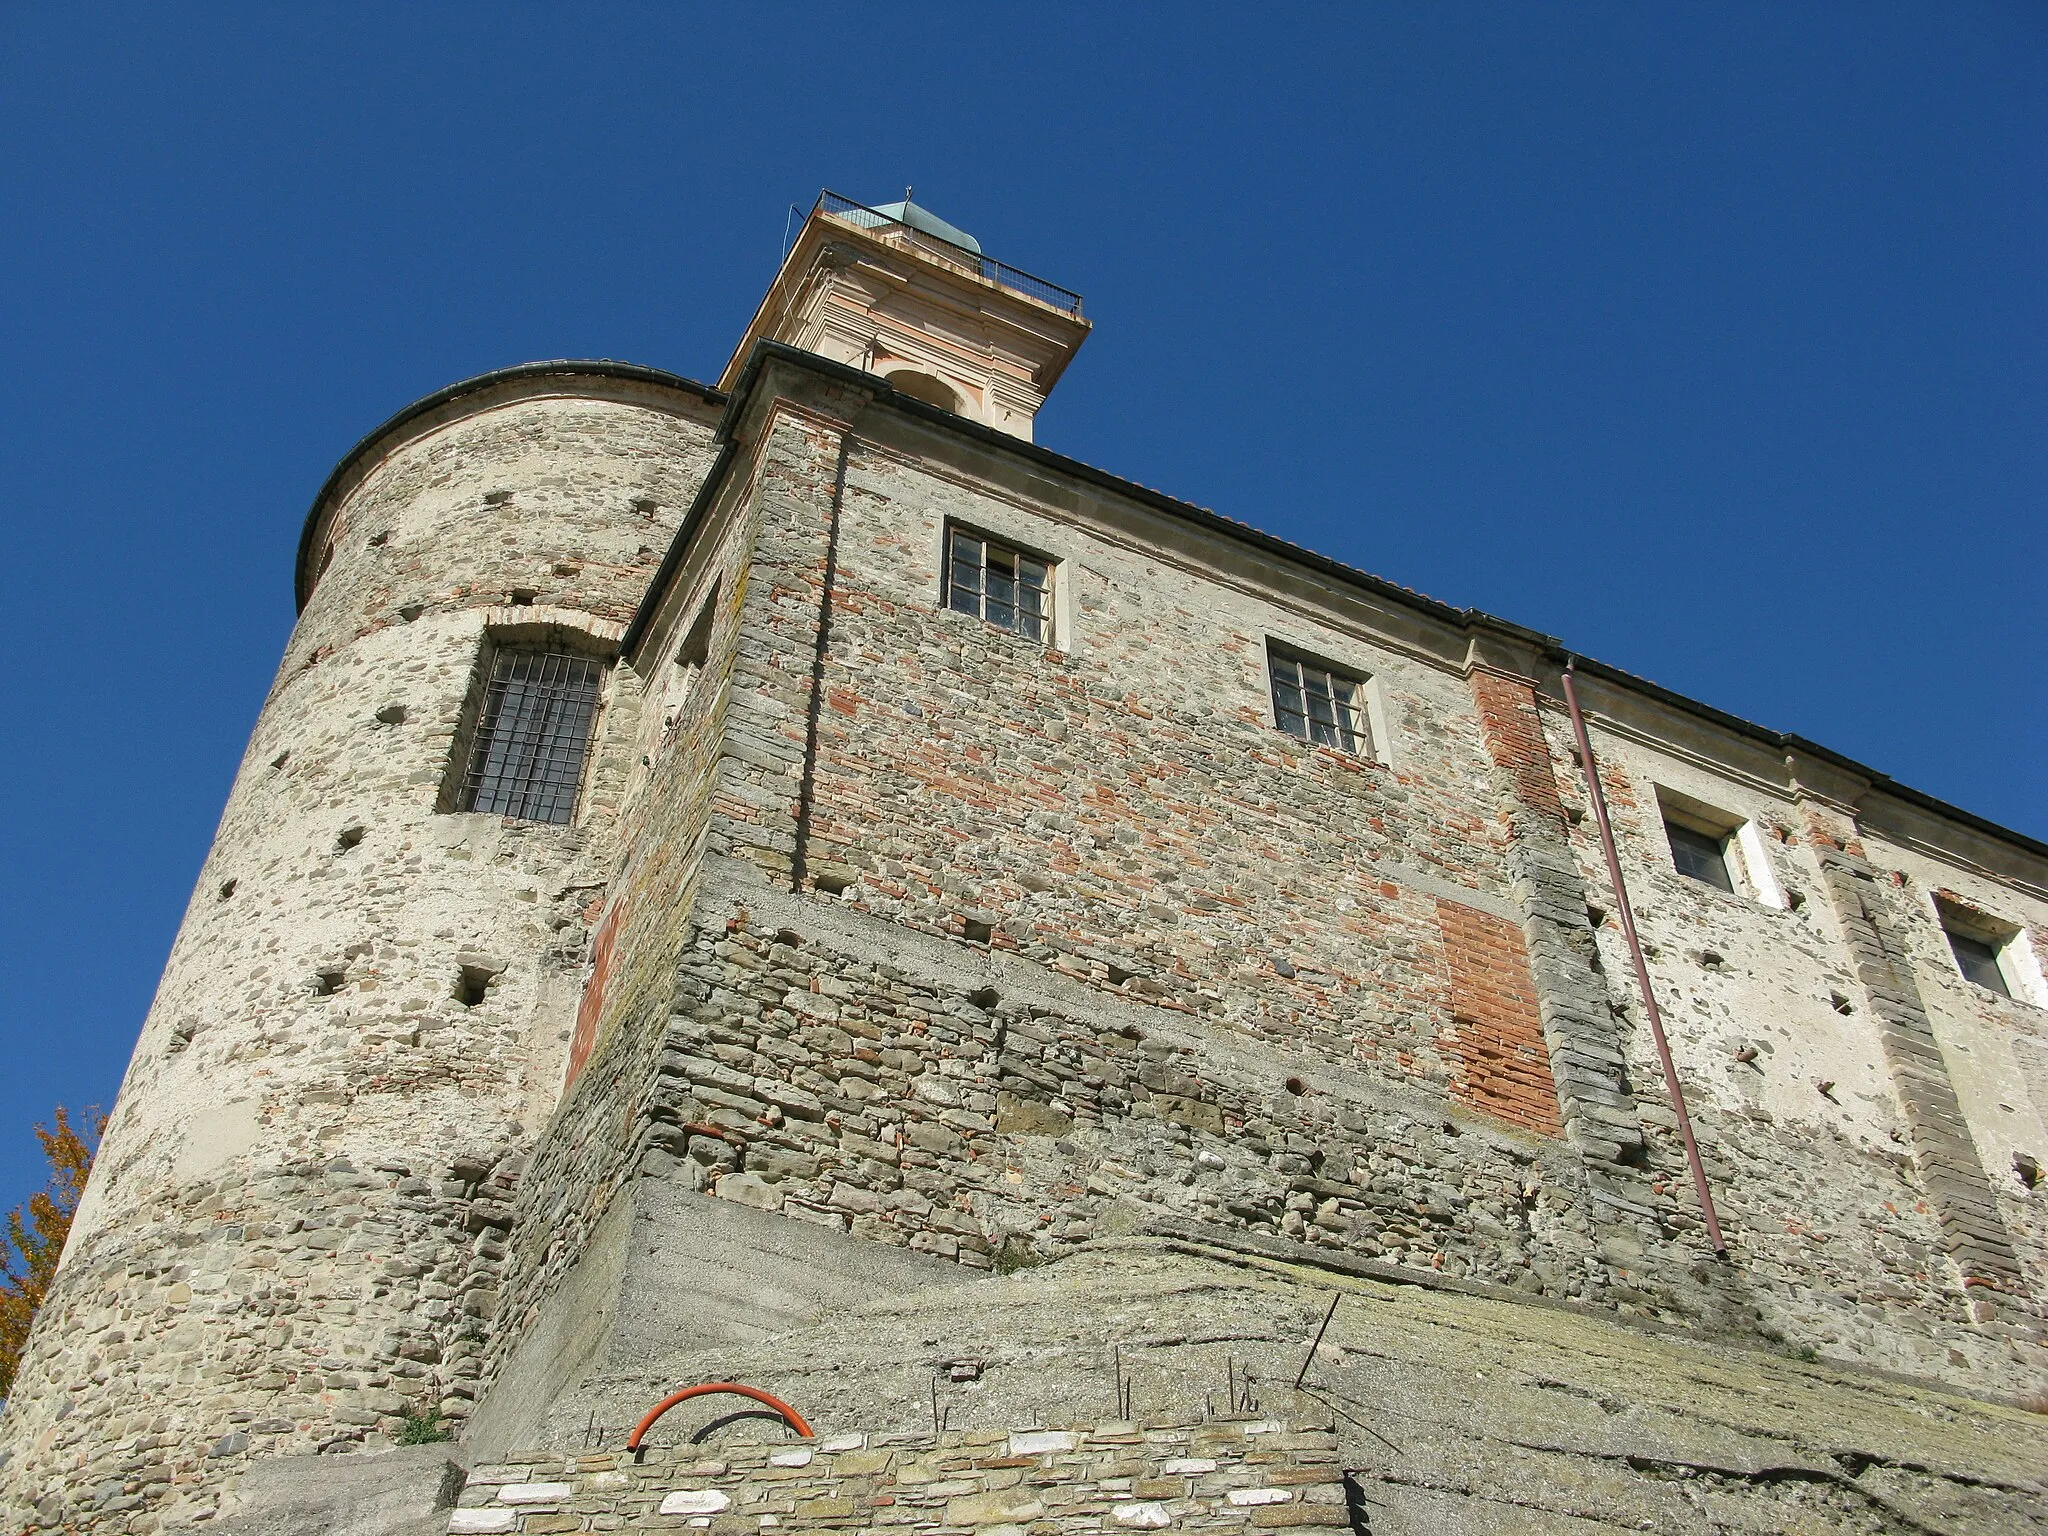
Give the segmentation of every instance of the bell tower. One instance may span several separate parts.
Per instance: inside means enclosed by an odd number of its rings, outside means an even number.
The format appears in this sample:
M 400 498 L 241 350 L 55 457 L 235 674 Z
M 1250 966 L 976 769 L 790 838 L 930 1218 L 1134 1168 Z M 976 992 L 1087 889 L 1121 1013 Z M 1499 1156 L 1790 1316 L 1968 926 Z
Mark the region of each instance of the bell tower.
M 820 195 L 719 383 L 729 391 L 757 340 L 780 341 L 874 373 L 905 394 L 1018 437 L 1031 440 L 1036 412 L 1091 329 L 1078 295 L 986 256 L 977 240 L 909 200 L 869 208 L 828 191 Z

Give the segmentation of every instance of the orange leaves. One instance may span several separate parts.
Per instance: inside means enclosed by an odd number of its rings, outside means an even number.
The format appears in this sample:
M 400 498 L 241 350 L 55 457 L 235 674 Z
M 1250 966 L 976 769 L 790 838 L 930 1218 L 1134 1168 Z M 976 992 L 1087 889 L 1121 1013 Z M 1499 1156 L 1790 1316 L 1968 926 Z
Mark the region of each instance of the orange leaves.
M 65 1107 L 56 1107 L 53 1126 L 38 1125 L 35 1129 L 50 1169 L 49 1184 L 6 1216 L 5 1244 L 0 1246 L 0 1398 L 11 1392 L 14 1377 L 31 1325 L 50 1288 L 106 1122 L 106 1115 L 91 1107 L 81 1116 L 82 1126 L 74 1126 Z

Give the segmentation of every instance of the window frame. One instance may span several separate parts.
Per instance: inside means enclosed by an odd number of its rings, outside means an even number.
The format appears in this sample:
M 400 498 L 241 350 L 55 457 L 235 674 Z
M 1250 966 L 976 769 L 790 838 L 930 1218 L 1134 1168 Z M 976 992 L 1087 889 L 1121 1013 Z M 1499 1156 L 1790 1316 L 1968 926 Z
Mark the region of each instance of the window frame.
M 943 528 L 940 556 L 940 607 L 1049 650 L 1058 649 L 1057 608 L 1060 560 L 1039 549 L 988 533 L 972 525 L 948 520 Z M 989 616 L 990 596 L 989 570 L 991 550 L 1010 559 L 1012 601 L 999 604 L 1021 618 L 1028 608 L 1020 597 L 1031 589 L 1023 579 L 1027 562 L 1042 570 L 1042 582 L 1036 587 L 1038 634 Z M 978 545 L 978 563 L 972 567 L 977 579 L 971 590 L 958 582 L 955 573 L 966 566 L 956 558 L 956 540 L 972 541 Z M 971 596 L 971 606 L 962 606 L 961 598 Z
M 1674 818 L 1666 808 L 1662 820 L 1666 846 L 1674 870 L 1680 877 L 1730 895 L 1745 894 L 1738 888 L 1736 871 L 1729 857 L 1729 845 L 1735 839 L 1732 833 L 1711 833 L 1683 819 Z M 1720 881 L 1710 879 L 1692 868 L 1683 853 L 1698 855 L 1700 850 L 1689 846 L 1688 839 L 1712 845 L 1712 857 L 1722 876 Z
M 1662 782 L 1652 783 L 1653 798 L 1662 827 L 1667 869 L 1691 885 L 1717 891 L 1749 905 L 1780 912 L 1790 911 L 1792 905 L 1769 853 L 1769 840 L 1759 819 L 1708 803 Z M 1717 843 L 1720 863 L 1730 882 L 1727 887 L 1696 875 L 1681 865 L 1674 831 Z
M 1932 903 L 1949 958 L 1957 975 L 1971 987 L 2009 1001 L 2040 1006 L 2041 990 L 2025 928 L 1945 893 L 1935 893 Z M 1983 949 L 2000 985 L 1992 986 L 1973 973 L 1957 946 L 1959 941 Z
M 1372 695 L 1372 674 L 1336 664 L 1310 651 L 1267 638 L 1264 672 L 1269 719 L 1274 728 L 1309 747 L 1322 747 L 1365 762 L 1381 763 L 1383 747 Z M 1280 696 L 1281 682 L 1278 672 L 1283 665 L 1295 668 L 1292 687 L 1303 703 L 1300 710 L 1283 709 Z M 1317 721 L 1311 712 L 1314 701 L 1308 686 L 1312 676 L 1325 683 L 1331 718 L 1327 722 Z M 1319 739 L 1313 728 L 1319 725 L 1339 738 L 1335 741 Z M 1290 714 L 1302 720 L 1303 731 L 1290 728 L 1283 717 Z M 1340 706 L 1336 685 L 1345 683 L 1349 696 Z M 1348 714 L 1351 722 L 1347 728 L 1341 714 Z
M 722 576 L 714 577 L 695 605 L 694 615 L 670 652 L 671 663 L 660 675 L 662 683 L 652 699 L 660 714 L 659 749 L 665 752 L 689 715 L 702 714 L 700 691 L 705 685 L 713 643 L 717 635 L 724 584 Z M 642 767 L 651 765 L 643 758 Z
M 1943 930 L 1952 958 L 1964 980 L 1972 985 L 2008 999 L 2015 997 L 2011 977 L 2006 974 L 2003 946 L 1979 935 L 1961 932 L 1944 924 Z M 1986 966 L 1996 983 L 1985 980 L 1965 957 L 1964 951 L 1960 946 L 1970 946 L 1982 951 L 1981 957 L 1977 957 L 1980 966 Z
M 588 784 L 599 753 L 600 733 L 611 690 L 615 655 L 593 636 L 552 625 L 516 625 L 488 630 L 478 650 L 435 810 L 444 813 L 489 815 L 539 826 L 573 827 L 583 810 Z M 501 657 L 522 653 L 557 658 L 596 670 L 573 781 L 557 781 L 556 789 L 568 784 L 567 806 L 559 806 L 559 796 L 537 797 L 531 780 L 518 800 L 519 810 L 477 806 L 479 786 L 471 781 L 498 725 L 494 693 Z M 561 808 L 560 818 L 532 814 L 530 807 L 537 798 L 549 809 Z

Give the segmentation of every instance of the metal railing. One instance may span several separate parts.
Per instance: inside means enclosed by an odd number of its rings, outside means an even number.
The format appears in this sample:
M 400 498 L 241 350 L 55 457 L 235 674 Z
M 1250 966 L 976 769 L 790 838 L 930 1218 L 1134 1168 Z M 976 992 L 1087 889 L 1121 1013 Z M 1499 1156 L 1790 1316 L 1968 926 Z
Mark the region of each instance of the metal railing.
M 841 219 L 858 227 L 881 232 L 886 239 L 911 246 L 938 260 L 1079 318 L 1083 315 L 1080 295 L 911 225 L 873 208 L 825 189 L 818 198 L 817 210 Z

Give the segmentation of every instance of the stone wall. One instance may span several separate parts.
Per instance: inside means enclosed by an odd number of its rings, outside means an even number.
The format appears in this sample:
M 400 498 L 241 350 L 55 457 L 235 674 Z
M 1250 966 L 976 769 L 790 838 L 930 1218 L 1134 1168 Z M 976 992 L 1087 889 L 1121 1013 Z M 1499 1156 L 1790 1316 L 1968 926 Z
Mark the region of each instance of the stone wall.
M 927 932 L 980 936 L 1121 996 L 1218 1019 L 1245 1033 L 1441 1087 L 1449 1082 L 1450 976 L 1436 900 L 1442 894 L 1508 911 L 1499 830 L 1470 792 L 1486 760 L 1464 688 L 1368 644 L 1111 547 L 1084 544 L 1055 522 L 946 479 L 856 436 L 849 449 L 809 804 L 810 876 L 859 908 Z M 1305 745 L 1269 726 L 1263 637 L 1275 631 L 1342 658 L 1375 678 L 1402 733 L 1397 767 Z M 1066 630 L 1051 650 L 937 606 L 935 554 L 949 518 L 1064 555 Z M 782 644 L 807 651 L 819 601 L 763 611 Z M 810 471 L 808 540 L 825 521 L 830 457 L 819 453 Z M 781 706 L 797 718 L 810 706 L 809 677 L 785 670 Z M 736 825 L 733 852 L 765 846 Z M 779 558 L 771 519 L 761 559 Z
M 753 523 L 744 510 L 712 526 L 693 561 L 691 596 L 680 623 L 659 628 L 645 647 L 643 670 L 649 678 L 617 867 L 603 902 L 592 903 L 601 944 L 582 997 L 563 1095 L 524 1182 L 518 1233 L 488 1349 L 493 1370 L 515 1351 L 539 1316 L 539 1307 L 582 1256 L 627 1176 L 668 1136 L 651 1093 L 688 924 L 725 736 L 727 701 L 733 686 L 747 686 L 740 624 L 749 583 L 745 558 Z M 677 649 L 687 632 L 708 616 L 702 661 L 677 662 Z
M 783 562 L 792 540 L 821 542 L 831 521 L 815 504 L 829 495 L 835 442 L 802 418 L 776 414 L 759 427 L 756 461 L 728 476 L 728 491 L 706 508 L 676 583 L 635 660 L 651 694 L 637 741 L 639 763 L 628 786 L 629 822 L 599 927 L 611 944 L 604 977 L 582 1000 L 575 1073 L 525 1184 L 520 1227 L 491 1344 L 493 1367 L 509 1359 L 540 1320 L 542 1307 L 583 1256 L 626 1176 L 671 1157 L 675 1122 L 655 1087 L 703 850 L 729 850 L 738 824 L 765 867 L 787 874 L 795 849 L 795 787 L 804 759 L 804 710 L 788 700 L 808 675 L 817 619 L 814 597 L 824 564 L 807 573 L 802 553 Z M 701 664 L 677 662 L 710 603 Z M 763 524 L 779 533 L 763 554 Z
M 1752 776 L 1718 775 L 1595 719 L 1594 744 L 1646 954 L 1718 1201 L 1734 1214 L 1730 1249 L 1774 1330 L 1880 1366 L 2025 1388 L 2048 1364 L 2039 1335 L 2038 1288 L 2014 1287 L 2016 1268 L 2001 1269 L 2011 1315 L 1984 1328 L 1974 1322 L 1942 1207 L 1942 1187 L 1970 1189 L 1970 1220 L 2015 1263 L 2014 1235 L 2038 1230 L 2040 1198 L 1976 1149 L 1957 1104 L 1947 1065 L 1995 1045 L 1922 1010 L 1911 1055 L 1925 1089 L 1897 1073 L 1886 1040 L 1896 999 L 1982 991 L 1957 978 L 1930 901 L 1902 879 L 1865 880 L 1835 864 L 1899 868 L 1906 860 L 1879 838 L 1859 842 L 1853 816 L 1761 783 L 1761 762 Z M 1567 787 L 1575 856 L 1602 921 L 1597 930 L 1605 971 L 1633 1035 L 1628 1051 L 1644 1105 L 1657 1186 L 1682 1191 L 1686 1170 L 1619 928 L 1583 785 Z M 1762 874 L 1744 869 L 1733 895 L 1682 876 L 1672 867 L 1659 795 L 1715 808 L 1758 829 L 1737 860 L 1766 860 Z M 1867 896 L 1892 929 L 1915 935 L 1919 950 L 1876 986 L 1846 921 L 1875 945 L 1862 905 Z M 2016 1103 L 2017 1072 L 1979 1076 L 1977 1123 L 2020 1118 L 1982 1099 Z M 2007 1034 L 2048 1027 L 2036 1008 L 1985 995 Z M 1922 1149 L 1913 1122 L 1927 1118 L 1930 1093 L 1947 1095 L 1946 1128 Z M 2027 912 L 2032 904 L 2011 886 L 1987 888 L 1981 877 L 1971 885 L 1996 907 Z M 1546 722 L 1554 753 L 1570 754 L 1569 721 L 1551 709 Z
M 1940 1258 L 1939 1222 L 1896 1143 L 1858 1143 L 1688 1080 L 1734 1262 L 1712 1266 L 1615 924 L 1569 741 L 1520 641 L 1501 640 L 1485 661 L 1335 629 L 1263 587 L 1164 560 L 1159 552 L 920 459 L 850 393 L 825 391 L 764 408 L 730 481 L 752 498 L 755 534 L 705 843 L 712 881 L 689 902 L 667 901 L 638 945 L 678 970 L 673 1015 L 636 1021 L 604 1109 L 566 1114 L 523 1208 L 552 1257 L 516 1259 L 504 1349 L 537 1318 L 622 1176 L 635 1171 L 857 1236 L 981 1266 L 1030 1263 L 1161 1216 L 1316 1245 L 1700 1326 L 1757 1330 L 1843 1359 L 2024 1389 L 2044 1364 L 2032 1335 L 1975 1329 Z M 1060 557 L 1064 589 L 1051 650 L 938 607 L 937 552 L 949 519 Z M 1371 678 L 1378 743 L 1371 759 L 1307 748 L 1263 715 L 1265 635 L 1344 661 Z M 1608 789 L 1650 932 L 1721 897 L 1671 872 L 1651 794 L 1608 763 Z M 1651 944 L 1688 1077 L 1714 1058 L 1703 1012 L 1771 1005 L 1767 994 L 1692 989 Z M 1764 916 L 1776 974 L 1844 968 L 1840 940 L 1794 907 Z M 1692 962 L 1723 982 L 1752 951 L 1693 939 Z
M 759 1495 L 792 1500 L 772 1518 L 858 1526 L 871 1515 L 858 1499 L 801 1512 L 793 1494 L 813 1488 L 819 1457 L 899 1448 L 915 1463 L 938 1422 L 1002 1453 L 1015 1427 L 1094 1425 L 1109 1414 L 1202 1431 L 1238 1411 L 1294 1424 L 1334 1425 L 1351 1524 L 1380 1536 L 1546 1530 L 1594 1536 L 1631 1531 L 2038 1533 L 2047 1471 L 2038 1415 L 1938 1388 L 1803 1360 L 1752 1339 L 1747 1346 L 1268 1237 L 1234 1246 L 1188 1237 L 1101 1239 L 1048 1264 L 890 1295 L 850 1296 L 826 1312 L 745 1338 L 699 1336 L 685 1353 L 631 1366 L 554 1418 L 542 1452 L 514 1460 L 495 1450 L 472 1458 L 483 1476 L 467 1497 L 483 1518 L 740 1522 L 762 1530 Z M 819 1430 L 811 1464 L 774 1468 L 773 1453 L 801 1452 L 774 1422 L 722 1421 L 740 1403 L 714 1396 L 683 1405 L 659 1422 L 640 1486 L 621 1448 L 633 1421 L 678 1382 L 748 1381 L 794 1404 Z M 754 1229 L 791 1228 L 819 1264 L 875 1245 L 691 1196 L 679 1203 L 723 1208 Z M 967 1490 L 899 1481 L 876 1511 L 925 1520 Z M 727 1492 L 729 1508 L 643 1512 L 677 1492 Z M 1049 1525 L 1063 1501 L 1022 1481 L 993 1492 L 1038 1500 Z M 689 1469 L 714 1460 L 734 1479 L 718 1487 Z M 1120 1530 L 1107 1506 L 1069 1512 Z M 339 1479 L 311 1457 L 300 1481 Z M 1160 1491 L 1169 1518 L 1193 1521 Z M 778 1442 L 750 1450 L 733 1443 L 751 1437 Z M 494 1489 L 530 1489 L 509 1504 Z M 906 1491 L 934 1503 L 904 1509 Z
M 977 1266 L 1035 1262 L 1151 1212 L 1172 1213 L 1564 1294 L 1585 1285 L 1573 1192 L 1548 1189 L 1541 1144 L 1435 1108 L 1418 1095 L 1382 1097 L 1325 1065 L 1205 1035 L 1172 1015 L 1095 1002 L 1085 989 L 1020 964 L 993 973 L 964 942 L 896 937 L 873 919 L 809 899 L 773 899 L 737 889 L 720 920 L 701 925 L 681 962 L 683 1009 L 671 1022 L 649 1111 L 674 1175 L 723 1197 Z
M 80 1519 L 179 1523 L 204 1516 L 243 1455 L 388 1440 L 408 1412 L 462 1416 L 479 1387 L 480 1350 L 520 1156 L 553 1104 L 581 978 L 589 905 L 607 877 L 606 843 L 631 760 L 621 739 L 637 722 L 637 681 L 617 674 L 607 694 L 578 824 L 558 827 L 437 811 L 487 632 L 572 633 L 597 646 L 616 641 L 708 461 L 708 406 L 698 395 L 584 379 L 567 400 L 561 380 L 529 379 L 478 392 L 455 417 L 397 433 L 320 523 L 320 575 L 257 725 L 130 1067 L 53 1296 L 38 1323 L 4 1424 L 8 1509 L 48 1502 Z M 489 983 L 473 1007 L 455 996 L 464 967 Z
M 1586 687 L 1624 865 L 1730 1244 L 1730 1264 L 1710 1265 L 1543 639 L 1326 575 L 1063 470 L 892 411 L 873 384 L 779 362 L 725 430 L 730 453 L 629 664 L 614 670 L 576 825 L 556 828 L 446 812 L 445 786 L 490 634 L 565 635 L 616 646 L 715 450 L 704 398 L 642 382 L 521 378 L 399 432 L 358 467 L 315 528 L 311 598 L 255 733 L 135 1058 L 64 1269 L 5 1422 L 10 1509 L 173 1525 L 209 1515 L 221 1480 L 254 1453 L 381 1444 L 408 1411 L 462 1418 L 545 1316 L 632 1178 L 652 1179 L 983 1271 L 1030 1267 L 1163 1222 L 1702 1329 L 1749 1330 L 1836 1358 L 2023 1393 L 2048 1369 L 2038 1326 L 2048 1227 L 2023 1159 L 2048 1160 L 2048 1011 L 1968 987 L 1946 956 L 1934 893 L 2048 935 L 2042 871 L 2014 846 L 1913 815 L 1850 776 L 1606 682 Z M 1042 646 L 940 607 L 940 548 L 953 522 L 1056 561 L 1054 643 Z M 1375 740 L 1357 755 L 1307 745 L 1273 727 L 1264 668 L 1272 640 L 1363 677 Z M 1755 888 L 1728 895 L 1677 875 L 1662 833 L 1661 795 L 1727 811 L 1754 830 Z M 481 1003 L 454 996 L 458 973 L 490 978 Z
M 980 1267 L 1036 1264 L 1103 1235 L 1183 1218 L 1219 1232 L 1259 1234 L 1685 1324 L 1758 1329 L 1841 1359 L 1938 1377 L 1964 1366 L 1970 1380 L 2024 1391 L 2042 1364 L 2030 1343 L 1975 1330 L 1939 1268 L 1938 1231 L 1904 1164 L 1766 1130 L 1705 1104 L 1699 1121 L 1734 1258 L 1727 1268 L 1699 1266 L 1696 1230 L 1678 1220 L 1685 1177 L 1669 1112 L 1649 1111 L 1655 1161 L 1644 1178 L 1658 1213 L 1646 1239 L 1601 1217 L 1577 1158 L 1561 1143 L 1374 1077 L 1215 1032 L 1172 1012 L 1096 1000 L 1083 983 L 956 940 L 901 935 L 842 904 L 760 890 L 738 871 L 706 889 L 681 966 L 680 998 L 625 1142 L 641 1149 L 640 1172 L 835 1230 Z
M 1033 1533 L 1182 1530 L 1228 1533 L 1344 1528 L 1353 1524 L 1331 1431 L 1294 1429 L 1272 1419 L 1222 1419 L 1194 1424 L 1115 1422 L 1085 1428 L 946 1432 L 935 1435 L 826 1433 L 813 1442 L 665 1447 L 645 1456 L 538 1453 L 474 1470 L 447 1527 L 451 1533 L 559 1533 L 617 1528 L 707 1530 L 714 1536 L 758 1536 L 762 1530 L 947 1532 Z
M 1057 515 L 856 432 L 847 435 L 842 493 L 830 436 L 789 455 L 758 557 L 796 574 L 760 621 L 790 662 L 764 691 L 793 746 L 799 718 L 816 717 L 809 755 L 752 771 L 746 812 L 719 826 L 716 845 L 783 872 L 782 831 L 806 814 L 806 882 L 857 913 L 1027 960 L 1114 1000 L 1200 1022 L 1198 1054 L 1251 1042 L 1481 1108 L 1532 1130 L 1569 1126 L 1585 1166 L 1546 1196 L 1582 1207 L 1582 1224 L 1633 1295 L 1727 1324 L 1761 1305 L 1769 1328 L 1893 1366 L 2030 1372 L 2038 1363 L 2000 1338 L 1956 1348 L 1961 1296 L 1929 1249 L 1930 1213 L 1886 1145 L 1846 1155 L 1832 1136 L 1775 1132 L 1740 1099 L 1707 1095 L 1702 1111 L 1728 1127 L 1712 1155 L 1737 1254 L 1760 1264 L 1761 1300 L 1742 1274 L 1699 1279 L 1700 1225 L 1614 920 L 1562 723 L 1514 668 L 1421 665 L 1414 649 L 1313 625 L 1296 606 L 1083 528 L 1086 512 Z M 937 549 L 951 521 L 1057 556 L 1065 589 L 1050 650 L 939 607 Z M 1273 729 L 1264 711 L 1263 647 L 1269 635 L 1346 663 L 1372 680 L 1383 738 L 1371 760 L 1305 746 Z M 1611 783 L 1627 858 L 1659 925 L 1667 911 L 1711 907 L 1721 896 L 1676 875 L 1629 782 Z M 1846 971 L 1846 952 L 1810 911 L 1769 911 L 1772 971 Z M 1662 991 L 1689 1069 L 1711 1057 L 1693 1022 L 1722 1006 L 1689 975 Z M 1738 938 L 1688 946 L 1708 980 L 1734 980 Z M 817 639 L 819 613 L 830 617 L 814 687 L 796 661 Z M 1892 1348 L 1879 1336 L 1909 1322 L 1918 1342 Z M 1784 1199 L 1818 1207 L 1785 1232 Z M 1774 1008 L 1771 993 L 1742 989 L 1740 1008 Z M 826 530 L 834 527 L 830 595 L 822 591 Z

